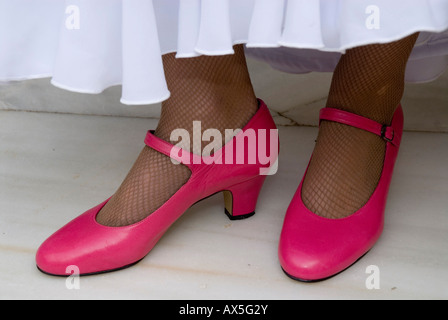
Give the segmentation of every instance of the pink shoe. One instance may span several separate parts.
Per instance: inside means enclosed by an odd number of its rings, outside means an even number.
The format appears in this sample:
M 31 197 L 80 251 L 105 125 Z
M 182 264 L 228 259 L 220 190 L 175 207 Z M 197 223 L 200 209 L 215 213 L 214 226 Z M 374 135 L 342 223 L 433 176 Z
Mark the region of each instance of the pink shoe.
M 42 272 L 53 275 L 68 276 L 66 268 L 73 265 L 79 268 L 81 275 L 97 274 L 116 270 L 131 266 L 145 257 L 172 224 L 189 208 L 198 201 L 224 190 L 226 214 L 232 219 L 239 219 L 249 217 L 255 213 L 256 202 L 266 176 L 260 174 L 260 170 L 264 170 L 277 159 L 278 149 L 271 153 L 269 163 L 258 156 L 254 163 L 239 164 L 241 142 L 236 142 L 238 138 L 253 130 L 257 139 L 259 151 L 265 148 L 264 153 L 271 145 L 268 133 L 264 142 L 258 137 L 265 132 L 276 132 L 274 145 L 278 148 L 278 137 L 275 124 L 266 105 L 260 99 L 260 108 L 241 132 L 213 155 L 214 159 L 221 158 L 223 163 L 206 164 L 212 162 L 210 157 L 203 157 L 186 152 L 160 139 L 148 132 L 145 143 L 154 149 L 189 167 L 192 177 L 164 205 L 143 220 L 133 225 L 122 227 L 109 227 L 101 225 L 96 221 L 96 216 L 108 201 L 103 202 L 72 221 L 48 238 L 39 248 L 36 257 L 37 266 Z M 256 143 L 244 143 L 245 155 L 256 150 Z
M 279 243 L 279 255 L 280 263 L 285 273 L 293 279 L 308 282 L 323 280 L 333 276 L 348 268 L 370 250 L 379 238 L 383 230 L 385 206 L 394 166 L 397 156 L 401 140 L 403 128 L 403 112 L 400 104 L 395 113 L 391 126 L 384 126 L 372 120 L 339 110 L 330 108 L 321 109 L 320 119 L 338 122 L 374 133 L 382 137 L 387 143 L 384 165 L 381 177 L 377 187 L 369 200 L 362 208 L 352 215 L 341 219 L 329 219 L 318 216 L 309 210 L 304 204 L 301 197 L 303 180 L 297 190 L 287 211 Z

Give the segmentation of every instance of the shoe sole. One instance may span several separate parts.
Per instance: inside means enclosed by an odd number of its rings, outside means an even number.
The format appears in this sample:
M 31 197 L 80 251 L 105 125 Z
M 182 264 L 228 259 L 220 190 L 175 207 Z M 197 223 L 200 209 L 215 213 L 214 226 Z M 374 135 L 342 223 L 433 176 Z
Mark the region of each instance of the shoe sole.
M 311 280 L 303 279 L 293 276 L 288 273 L 282 268 L 282 270 L 290 279 L 304 283 L 315 283 L 324 281 L 332 278 L 342 273 L 354 265 L 364 257 L 370 250 L 369 250 L 359 258 L 353 263 L 346 268 L 339 272 L 335 274 L 328 277 L 323 278 L 319 279 Z
M 145 257 L 133 263 L 119 268 L 108 270 L 90 273 L 88 273 L 76 275 L 77 276 L 83 277 L 97 275 L 118 271 L 126 269 L 135 265 L 144 259 Z M 69 274 L 65 275 L 53 274 L 45 271 L 41 269 L 36 265 L 37 269 L 44 274 L 51 276 L 60 277 L 70 277 L 71 275 Z

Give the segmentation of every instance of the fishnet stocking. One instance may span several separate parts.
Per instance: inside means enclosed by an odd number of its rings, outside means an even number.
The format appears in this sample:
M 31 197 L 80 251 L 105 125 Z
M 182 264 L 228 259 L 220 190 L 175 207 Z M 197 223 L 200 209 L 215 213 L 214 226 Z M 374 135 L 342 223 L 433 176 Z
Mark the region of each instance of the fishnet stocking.
M 218 129 L 221 133 L 223 138 L 221 143 L 224 143 L 224 130 L 242 128 L 257 111 L 258 105 L 249 77 L 243 47 L 236 46 L 234 55 L 211 57 L 207 56 L 185 59 L 176 59 L 174 54 L 165 55 L 163 59 L 168 86 L 171 92 L 171 97 L 162 104 L 161 117 L 155 135 L 171 143 L 178 144 L 170 141 L 171 132 L 176 129 L 185 129 L 193 136 L 193 121 L 201 121 L 201 132 L 194 132 L 200 136 L 207 129 L 211 128 Z M 146 146 L 142 151 L 131 170 L 122 184 L 110 200 L 97 216 L 97 220 L 100 224 L 117 227 L 133 224 L 144 219 L 166 202 L 181 186 L 187 182 L 191 174 L 190 170 L 184 165 L 174 165 L 168 157 Z M 191 137 L 190 143 L 182 141 L 181 147 L 200 155 L 202 149 L 193 150 L 193 140 Z M 211 143 L 203 142 L 202 147 Z
M 178 128 L 184 128 L 193 134 L 193 121 L 201 120 L 202 132 L 194 132 L 197 136 L 201 136 L 204 131 L 208 128 L 218 129 L 222 134 L 223 138 L 221 143 L 225 143 L 224 136 L 225 129 L 233 129 L 242 128 L 258 110 L 258 103 L 251 82 L 242 45 L 234 47 L 236 54 L 228 56 L 217 56 L 213 57 L 203 56 L 192 59 L 175 59 L 173 55 L 164 56 L 165 73 L 173 95 L 164 103 L 161 118 L 155 134 L 168 142 L 172 131 Z M 203 141 L 200 151 L 193 146 L 193 139 L 190 139 L 190 145 L 186 144 L 180 145 L 196 154 L 201 154 L 202 148 L 211 142 Z
M 386 144 L 382 138 L 365 131 L 334 122 L 322 121 L 314 152 L 304 182 L 302 193 L 302 198 L 305 204 L 310 210 L 318 215 L 328 218 L 335 219 L 349 216 L 358 210 L 366 203 L 373 193 L 379 181 L 382 171 Z M 418 33 L 393 43 L 369 45 L 348 50 L 346 54 L 342 56 L 334 73 L 331 87 L 327 103 L 328 107 L 337 108 L 363 116 L 384 124 L 390 124 L 394 113 L 403 95 L 405 67 L 418 35 Z
M 181 186 L 187 182 L 190 176 L 190 171 L 187 167 L 173 165 L 168 157 L 148 147 L 145 146 L 125 179 L 117 191 L 97 216 L 97 220 L 100 224 L 114 227 L 130 225 L 135 223 L 143 219 L 156 210 L 172 196 Z

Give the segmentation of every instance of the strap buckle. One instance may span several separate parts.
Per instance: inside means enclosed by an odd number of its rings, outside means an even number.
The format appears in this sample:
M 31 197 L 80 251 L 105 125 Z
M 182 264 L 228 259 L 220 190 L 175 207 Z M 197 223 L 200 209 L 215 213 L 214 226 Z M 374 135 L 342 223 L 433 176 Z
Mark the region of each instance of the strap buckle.
M 383 125 L 381 129 L 381 138 L 382 138 L 386 141 L 392 143 L 394 139 L 395 133 L 391 126 L 385 125 Z M 391 129 L 390 131 L 392 136 L 390 137 L 387 136 L 389 127 Z

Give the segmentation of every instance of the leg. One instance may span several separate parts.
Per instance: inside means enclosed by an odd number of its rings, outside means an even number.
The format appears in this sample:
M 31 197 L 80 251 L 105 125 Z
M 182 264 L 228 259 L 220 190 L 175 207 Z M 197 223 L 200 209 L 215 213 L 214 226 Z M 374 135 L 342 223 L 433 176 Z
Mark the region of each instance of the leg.
M 242 128 L 257 111 L 258 103 L 252 87 L 245 59 L 243 46 L 236 46 L 234 55 L 212 57 L 206 56 L 187 59 L 176 59 L 174 54 L 170 54 L 163 57 L 167 82 L 172 96 L 162 104 L 161 118 L 155 133 L 159 138 L 169 141 L 172 130 L 180 128 L 186 129 L 192 137 L 193 121 L 201 121 L 201 127 L 203 131 L 209 128 L 219 129 L 224 137 L 224 130 Z M 182 165 L 174 165 L 169 158 L 145 146 L 126 178 L 115 194 L 97 216 L 97 221 L 101 224 L 111 226 L 121 226 L 133 224 L 145 218 L 160 207 L 164 203 L 184 184 L 188 181 L 191 173 L 189 169 Z M 182 146 L 198 154 L 202 151 L 193 149 L 192 142 L 190 146 Z
M 382 171 L 385 152 L 385 142 L 379 137 L 370 133 L 351 127 L 336 123 L 323 121 L 321 125 L 313 156 L 303 184 L 302 198 L 306 206 L 313 212 L 321 216 L 335 219 L 348 216 L 360 209 L 369 200 L 377 185 Z M 408 59 L 417 38 L 418 33 L 393 43 L 369 45 L 349 50 L 341 59 L 335 71 L 327 103 L 328 107 L 342 109 L 371 119 L 384 124 L 389 124 L 403 94 L 405 69 Z

